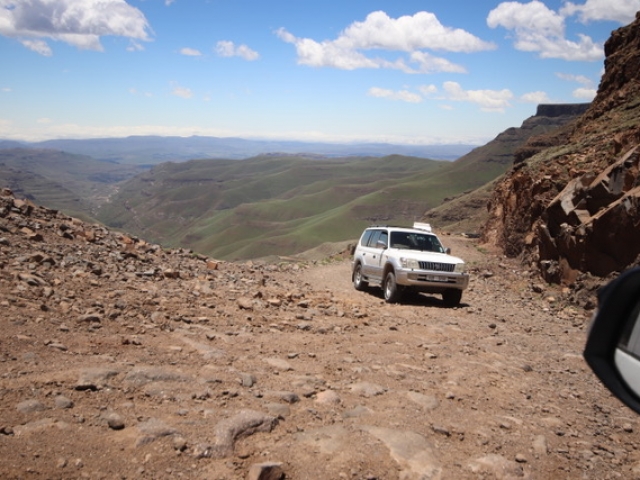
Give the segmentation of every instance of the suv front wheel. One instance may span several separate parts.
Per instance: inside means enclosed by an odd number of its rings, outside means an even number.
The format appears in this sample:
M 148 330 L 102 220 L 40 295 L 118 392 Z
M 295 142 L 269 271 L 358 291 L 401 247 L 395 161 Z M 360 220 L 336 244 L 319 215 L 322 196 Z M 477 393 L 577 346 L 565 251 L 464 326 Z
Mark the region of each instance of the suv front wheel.
M 444 291 L 442 295 L 443 299 L 445 305 L 449 307 L 455 307 L 459 305 L 461 300 L 462 294 L 462 290 L 456 289 L 449 289 Z
M 390 271 L 386 274 L 383 286 L 384 298 L 387 303 L 395 303 L 399 301 L 401 296 L 401 291 L 397 284 L 395 275 L 393 271 Z

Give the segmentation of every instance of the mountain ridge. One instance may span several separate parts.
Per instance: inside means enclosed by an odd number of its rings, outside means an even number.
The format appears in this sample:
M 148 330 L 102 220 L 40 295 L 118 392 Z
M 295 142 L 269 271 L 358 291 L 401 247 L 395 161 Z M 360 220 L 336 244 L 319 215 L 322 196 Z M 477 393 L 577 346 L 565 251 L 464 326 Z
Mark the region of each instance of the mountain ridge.
M 452 161 L 471 150 L 476 145 L 456 144 L 417 145 L 382 143 L 340 143 L 310 142 L 287 140 L 256 140 L 237 137 L 216 137 L 194 136 L 188 137 L 147 135 L 112 138 L 75 139 L 59 139 L 31 142 L 0 141 L 0 150 L 4 144 L 11 148 L 18 146 L 29 148 L 44 148 L 91 156 L 98 160 L 125 164 L 154 165 L 167 161 L 179 162 L 194 159 L 214 158 L 231 159 L 244 159 L 267 154 L 313 155 L 329 157 L 360 156 L 384 156 L 392 154 L 399 154 Z

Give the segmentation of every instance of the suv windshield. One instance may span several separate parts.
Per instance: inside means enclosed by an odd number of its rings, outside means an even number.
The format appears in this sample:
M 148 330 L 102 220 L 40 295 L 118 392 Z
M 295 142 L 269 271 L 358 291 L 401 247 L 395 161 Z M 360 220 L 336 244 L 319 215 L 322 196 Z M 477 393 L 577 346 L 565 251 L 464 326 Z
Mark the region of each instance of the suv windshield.
M 436 236 L 425 233 L 394 231 L 396 232 L 391 232 L 391 240 L 390 244 L 391 248 L 405 249 L 431 252 L 444 253 L 445 251 Z

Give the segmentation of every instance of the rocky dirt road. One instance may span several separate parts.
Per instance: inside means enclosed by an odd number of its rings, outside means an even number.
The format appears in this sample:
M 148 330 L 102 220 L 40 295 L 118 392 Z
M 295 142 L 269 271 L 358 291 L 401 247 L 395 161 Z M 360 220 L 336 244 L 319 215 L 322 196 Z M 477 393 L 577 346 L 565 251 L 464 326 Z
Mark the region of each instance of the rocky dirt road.
M 175 479 L 581 479 L 640 478 L 640 426 L 636 416 L 609 395 L 588 370 L 581 356 L 593 299 L 580 306 L 568 302 L 576 290 L 548 288 L 521 265 L 487 252 L 466 238 L 444 237 L 444 243 L 469 262 L 473 278 L 459 308 L 444 308 L 438 297 L 421 296 L 401 305 L 386 305 L 377 291 L 357 292 L 351 287 L 347 259 L 309 265 L 294 264 L 268 265 L 217 262 L 182 251 L 171 251 L 14 199 L 6 189 L 0 197 L 0 478 Z

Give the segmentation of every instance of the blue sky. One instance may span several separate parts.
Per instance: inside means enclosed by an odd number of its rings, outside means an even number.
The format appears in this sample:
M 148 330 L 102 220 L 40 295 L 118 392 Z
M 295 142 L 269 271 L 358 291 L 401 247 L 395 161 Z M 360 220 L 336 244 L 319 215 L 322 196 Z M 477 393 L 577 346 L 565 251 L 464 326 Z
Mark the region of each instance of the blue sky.
M 598 0 L 506 2 L 479 0 L 323 0 L 0 0 L 0 138 L 32 141 L 56 138 L 119 137 L 134 135 L 194 135 L 338 142 L 386 142 L 404 144 L 485 143 L 507 128 L 517 126 L 534 113 L 537 104 L 587 102 L 594 97 L 603 69 L 603 45 L 613 30 L 631 22 L 640 8 L 640 0 Z

